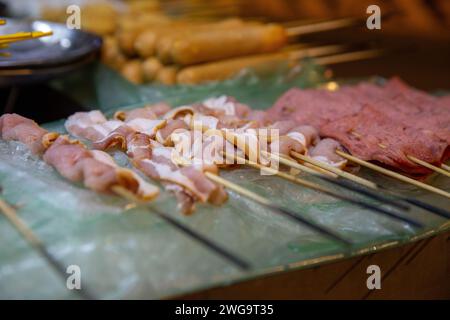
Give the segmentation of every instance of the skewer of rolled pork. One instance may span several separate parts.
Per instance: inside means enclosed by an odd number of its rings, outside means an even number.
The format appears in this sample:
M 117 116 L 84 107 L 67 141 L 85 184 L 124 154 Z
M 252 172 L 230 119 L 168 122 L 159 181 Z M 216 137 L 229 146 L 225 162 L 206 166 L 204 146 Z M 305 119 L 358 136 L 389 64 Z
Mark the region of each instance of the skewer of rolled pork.
M 176 82 L 178 67 L 174 66 L 163 66 L 157 59 L 153 58 L 149 58 L 143 61 L 137 59 L 133 59 L 126 62 L 121 66 L 120 72 L 124 78 L 131 82 L 135 84 L 141 84 L 145 82 L 153 81 L 159 83 L 167 85 L 174 85 Z
M 308 125 L 298 125 L 295 121 L 289 120 L 275 122 L 266 129 L 278 129 L 278 135 L 275 139 L 270 136 L 265 137 L 270 144 L 269 149 L 273 152 L 287 157 L 291 157 L 291 151 L 303 154 L 334 167 L 342 169 L 347 166 L 348 162 L 347 160 L 339 156 L 334 152 L 336 149 L 343 150 L 342 145 L 336 140 L 328 138 L 321 140 L 317 129 Z M 235 105 L 240 106 L 239 117 L 248 117 L 250 109 L 244 105 L 238 104 L 232 99 L 225 97 L 215 99 L 208 99 L 207 101 L 213 101 L 213 103 L 206 103 L 209 109 L 216 108 L 216 116 L 217 114 L 217 109 L 221 110 L 228 109 L 229 113 L 236 115 L 235 111 L 231 111 L 230 105 Z M 320 169 L 307 163 L 305 165 L 310 166 L 315 169 Z M 266 121 L 267 117 L 262 117 L 262 123 Z M 257 139 L 261 138 L 261 133 L 258 132 Z M 241 123 L 240 124 L 243 128 L 247 127 Z M 195 108 L 199 111 L 199 106 Z
M 208 129 L 216 129 L 221 122 L 217 119 L 214 121 L 213 117 L 207 116 L 195 117 L 196 107 L 184 106 L 170 110 L 164 114 L 161 114 L 168 106 L 164 103 L 151 106 L 125 111 L 120 111 L 116 112 L 115 117 L 124 121 L 135 130 L 147 134 L 163 146 L 175 147 L 176 151 L 181 164 L 189 164 L 195 156 L 203 161 L 203 165 L 213 164 L 222 167 L 229 165 L 220 162 L 224 159 L 220 154 L 225 150 L 234 150 L 234 146 L 223 138 L 222 134 L 217 132 L 212 132 L 207 136 L 202 135 L 200 130 L 198 133 L 200 134 L 201 149 L 196 148 L 197 137 L 192 130 L 195 126 L 193 120 L 213 120 L 206 124 Z M 162 120 L 157 120 L 155 114 L 150 109 L 160 110 L 160 114 Z M 245 110 L 244 105 L 238 110 Z M 205 154 L 208 157 L 201 157 Z M 209 99 L 211 103 L 213 99 Z
M 149 107 L 139 109 L 127 113 L 123 112 L 117 113 L 116 116 L 127 120 L 113 130 L 106 133 L 103 128 L 115 126 L 107 124 L 118 120 L 107 121 L 103 115 L 104 122 L 92 124 L 93 112 L 95 118 L 99 120 L 99 111 L 95 111 L 78 113 L 68 118 L 66 128 L 70 133 L 85 139 L 91 139 L 95 148 L 103 150 L 116 147 L 126 152 L 134 167 L 153 179 L 164 182 L 166 189 L 177 193 L 177 198 L 182 200 L 179 204 L 182 212 L 186 214 L 193 212 L 196 201 L 218 204 L 223 203 L 227 197 L 226 193 L 222 187 L 208 180 L 202 171 L 208 170 L 217 174 L 217 167 L 213 165 L 190 165 L 179 167 L 173 160 L 173 148 L 163 145 L 155 140 L 155 135 L 178 120 L 131 118 L 139 114 L 152 117 Z M 92 141 L 93 137 L 99 138 L 91 132 L 95 131 L 104 137 Z M 162 105 L 157 105 L 154 110 L 163 109 Z M 178 129 L 174 125 L 173 130 Z
M 132 171 L 128 169 L 119 167 L 109 155 L 101 151 L 90 151 L 79 141 L 75 140 L 71 140 L 66 136 L 53 132 L 49 132 L 41 127 L 32 120 L 16 114 L 6 114 L 0 117 L 0 127 L 1 139 L 18 141 L 24 143 L 30 150 L 34 154 L 42 156 L 43 160 L 57 171 L 60 175 L 69 180 L 75 182 L 82 182 L 84 186 L 97 192 L 109 193 L 113 193 L 113 187 L 119 186 L 126 190 L 139 200 L 146 201 L 153 199 L 159 194 L 159 189 L 155 186 L 145 181 Z
M 103 37 L 103 43 L 101 51 L 101 58 L 102 62 L 116 70 L 120 70 L 126 62 L 126 57 L 121 51 L 116 38 L 111 36 Z

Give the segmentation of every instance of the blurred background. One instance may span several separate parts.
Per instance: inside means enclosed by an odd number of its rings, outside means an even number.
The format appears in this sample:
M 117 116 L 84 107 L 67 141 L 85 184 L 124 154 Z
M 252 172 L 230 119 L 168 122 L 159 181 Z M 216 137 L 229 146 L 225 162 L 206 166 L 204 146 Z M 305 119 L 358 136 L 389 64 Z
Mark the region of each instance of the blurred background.
M 170 85 L 192 81 L 188 72 L 180 73 L 192 64 L 171 60 L 165 60 L 147 53 L 149 38 L 140 36 L 145 30 L 177 30 L 203 28 L 191 26 L 214 23 L 232 24 L 234 29 L 236 20 L 247 23 L 235 29 L 244 34 L 251 24 L 280 25 L 286 29 L 340 19 L 361 19 L 347 27 L 334 28 L 321 32 L 304 33 L 290 36 L 279 52 L 333 44 L 346 45 L 354 50 L 372 48 L 389 50 L 378 58 L 330 65 L 328 72 L 338 79 L 365 78 L 376 75 L 384 77 L 399 76 L 414 86 L 431 91 L 450 90 L 450 1 L 446 0 L 251 0 L 126 0 L 121 1 L 43 0 L 2 0 L 0 7 L 2 16 L 30 19 L 40 19 L 64 23 L 67 19 L 66 6 L 75 4 L 81 7 L 82 29 L 99 35 L 103 38 L 102 63 L 115 70 L 132 83 L 149 85 L 156 84 Z M 42 83 L 21 87 L 19 95 L 7 87 L 0 90 L 0 104 L 9 104 L 13 98 L 14 106 L 29 114 L 29 106 L 41 100 L 55 119 L 77 108 L 77 102 Z M 370 16 L 366 11 L 369 5 L 378 5 L 381 10 L 381 30 L 368 30 L 364 21 Z M 192 61 L 193 66 L 219 61 L 219 57 L 213 61 Z M 39 120 L 49 118 L 35 112 L 33 116 Z M 65 105 L 68 110 L 61 113 L 60 105 Z

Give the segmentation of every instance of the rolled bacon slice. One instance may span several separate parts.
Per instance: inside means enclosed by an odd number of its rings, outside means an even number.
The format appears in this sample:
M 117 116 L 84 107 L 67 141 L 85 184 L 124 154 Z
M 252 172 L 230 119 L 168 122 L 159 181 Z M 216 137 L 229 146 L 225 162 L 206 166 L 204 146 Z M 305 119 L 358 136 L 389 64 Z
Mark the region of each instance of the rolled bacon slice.
M 50 133 L 46 130 L 38 125 L 35 121 L 16 114 L 5 114 L 0 117 L 0 138 L 4 140 L 12 140 L 21 142 L 27 146 L 33 154 L 42 154 L 53 140 L 57 138 L 57 133 Z
M 126 181 L 135 181 L 138 183 L 138 187 L 135 192 L 137 197 L 142 200 L 147 201 L 152 199 L 156 197 L 159 193 L 159 189 L 155 186 L 149 183 L 143 179 L 137 174 L 133 171 L 129 169 L 120 167 L 108 153 L 98 150 L 90 150 L 91 154 L 93 155 L 94 159 L 112 167 L 115 168 L 120 181 L 123 183 L 119 184 L 123 186 Z M 125 185 L 126 189 L 129 190 L 126 184 Z
M 123 122 L 114 120 L 109 122 L 99 110 L 95 110 L 88 112 L 78 112 L 68 117 L 65 123 L 65 127 L 68 132 L 73 136 L 91 141 L 95 141 L 101 139 L 107 135 L 113 130 L 120 126 Z
M 224 114 L 228 116 L 235 116 L 242 119 L 249 115 L 251 111 L 250 107 L 244 104 L 238 102 L 235 98 L 228 96 L 224 95 L 216 98 L 211 98 L 203 101 L 202 105 L 205 107 L 214 111 L 220 111 Z
M 114 115 L 114 119 L 127 122 L 136 119 L 146 119 L 153 120 L 160 119 L 165 113 L 169 112 L 171 108 L 168 104 L 162 102 L 156 104 L 145 106 L 145 107 L 128 110 L 123 110 L 117 111 Z
M 189 190 L 196 198 L 198 200 L 202 202 L 209 202 L 214 204 L 223 203 L 227 197 L 223 189 L 207 179 L 203 172 L 192 166 L 178 167 L 172 160 L 172 148 L 161 146 L 155 148 L 152 150 L 153 154 L 151 158 L 134 161 L 136 167 L 152 178 L 158 180 L 166 181 L 178 184 Z
M 137 118 L 132 119 L 127 122 L 126 121 L 126 125 L 136 131 L 147 134 L 151 137 L 155 137 L 158 132 L 159 131 L 167 126 L 168 124 L 167 120 L 153 119 Z
M 287 136 L 288 136 L 299 141 L 300 142 L 304 145 L 306 149 L 310 148 L 318 144 L 320 140 L 319 131 L 315 128 L 313 126 L 305 125 L 300 125 L 302 126 L 297 126 L 289 130 L 288 134 L 287 132 Z
M 341 168 L 341 169 L 345 167 L 347 163 L 347 160 L 338 155 L 335 151 L 338 150 L 343 150 L 342 145 L 338 141 L 328 138 L 319 141 L 314 147 L 309 150 L 309 156 L 316 160 L 323 162 L 334 167 Z

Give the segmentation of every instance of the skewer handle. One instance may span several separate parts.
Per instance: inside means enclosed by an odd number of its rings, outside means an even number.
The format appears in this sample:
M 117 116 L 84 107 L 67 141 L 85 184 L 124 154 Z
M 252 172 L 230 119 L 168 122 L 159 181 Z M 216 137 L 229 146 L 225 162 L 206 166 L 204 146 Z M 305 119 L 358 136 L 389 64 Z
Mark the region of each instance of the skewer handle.
M 361 19 L 349 18 L 343 18 L 345 19 L 340 19 L 309 24 L 290 27 L 286 28 L 286 32 L 288 37 L 292 37 L 301 35 L 332 30 L 343 28 L 355 25 L 361 23 Z
M 432 192 L 450 199 L 450 193 L 438 188 L 434 187 L 413 179 L 387 169 L 381 167 L 369 162 L 360 159 L 344 152 L 337 150 L 336 151 L 337 154 L 349 160 L 359 164 L 373 170 L 396 179 L 413 185 L 425 190 Z
M 447 171 L 441 168 L 435 166 L 417 158 L 413 156 L 409 155 L 406 157 L 411 161 L 415 163 L 423 166 L 438 173 L 442 174 L 448 177 L 450 177 L 450 171 Z

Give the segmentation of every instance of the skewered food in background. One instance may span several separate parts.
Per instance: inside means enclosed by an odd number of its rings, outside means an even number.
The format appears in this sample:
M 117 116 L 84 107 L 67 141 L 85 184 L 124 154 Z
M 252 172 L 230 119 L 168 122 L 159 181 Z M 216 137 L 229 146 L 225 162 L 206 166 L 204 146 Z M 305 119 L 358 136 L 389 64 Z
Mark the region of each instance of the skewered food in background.
M 134 50 L 140 57 L 145 58 L 153 56 L 158 56 L 164 63 L 172 63 L 171 51 L 176 41 L 185 37 L 189 37 L 201 33 L 208 32 L 212 30 L 226 30 L 230 28 L 242 28 L 251 23 L 245 22 L 237 18 L 231 18 L 214 22 L 192 21 L 176 20 L 167 25 L 163 25 L 158 27 L 147 28 L 139 33 L 136 38 L 134 44 Z
M 179 68 L 180 59 L 206 59 L 198 56 L 204 54 L 215 60 L 215 58 L 205 51 L 202 47 L 185 46 L 179 41 L 195 37 L 202 39 L 206 37 L 215 37 L 212 32 L 237 34 L 242 29 L 253 28 L 255 24 L 251 23 L 245 23 L 238 19 L 226 19 L 226 20 L 210 23 L 174 21 L 164 26 L 156 26 L 143 29 L 136 29 L 132 31 L 119 30 L 115 38 L 107 37 L 102 52 L 102 61 L 111 67 L 120 71 L 123 76 L 133 83 L 142 83 L 154 80 L 164 84 L 176 84 L 176 74 Z M 235 56 L 231 48 L 245 48 L 241 45 L 237 46 L 228 46 L 228 54 L 223 46 L 215 50 L 222 55 Z M 190 56 L 182 50 L 190 50 Z M 241 39 L 241 35 L 236 36 Z
M 187 129 L 186 125 L 179 126 L 177 121 L 172 121 L 175 126 L 166 121 L 156 119 L 165 108 L 165 105 L 157 105 L 153 108 L 142 108 L 126 112 L 120 112 L 116 116 L 125 120 L 125 122 L 114 120 L 109 121 L 98 111 L 77 113 L 67 119 L 65 126 L 70 133 L 93 142 L 95 147 L 106 150 L 112 147 L 118 147 L 126 152 L 133 165 L 146 175 L 155 180 L 163 182 L 167 190 L 174 192 L 177 197 L 181 211 L 187 214 L 193 212 L 196 201 L 220 204 L 226 200 L 227 196 L 222 187 L 211 182 L 204 176 L 203 170 L 211 170 L 217 173 L 217 168 L 212 164 L 198 167 L 192 165 L 180 167 L 172 160 L 172 149 L 154 140 L 159 129 L 170 128 L 169 134 L 178 129 Z
M 131 1 L 117 5 L 104 3 L 82 6 L 82 13 L 86 12 L 88 22 L 84 26 L 84 19 L 81 27 L 104 36 L 102 59 L 104 63 L 122 74 L 128 80 L 136 84 L 146 83 L 153 81 L 168 85 L 179 83 L 188 83 L 192 84 L 219 80 L 236 75 L 243 69 L 258 67 L 265 63 L 271 65 L 272 58 L 268 56 L 265 62 L 258 57 L 268 53 L 279 52 L 287 46 L 288 39 L 306 33 L 319 32 L 359 24 L 358 19 L 350 18 L 321 22 L 305 25 L 287 24 L 265 23 L 232 17 L 218 20 L 217 16 L 197 17 L 187 15 L 174 17 L 164 13 L 164 5 L 156 1 Z M 55 22 L 67 17 L 65 12 L 44 10 L 44 17 Z M 240 61 L 227 61 L 217 66 L 199 66 L 199 69 L 190 69 L 183 72 L 183 68 L 201 64 L 219 62 L 239 57 L 244 59 Z M 276 62 L 298 58 L 280 56 L 276 58 Z M 250 56 L 256 59 L 246 59 Z
M 273 68 L 273 63 L 278 64 L 283 61 L 288 61 L 290 56 L 289 52 L 282 52 L 278 53 L 275 53 L 263 55 L 259 55 L 229 59 L 183 68 L 176 76 L 176 82 L 180 84 L 198 84 L 211 81 L 218 81 L 228 79 L 236 75 L 244 69 L 257 67 L 261 68 Z
M 176 82 L 179 84 L 199 84 L 211 81 L 216 81 L 225 80 L 237 75 L 243 70 L 251 68 L 261 74 L 273 72 L 278 67 L 288 66 L 291 64 L 295 66 L 302 57 L 312 57 L 321 55 L 337 53 L 343 50 L 344 46 L 333 45 L 325 46 L 313 48 L 304 48 L 293 50 L 284 50 L 280 52 L 265 54 L 246 56 L 214 62 L 191 66 L 181 69 L 176 76 Z
M 50 133 L 37 125 L 34 121 L 15 114 L 5 114 L 0 119 L 0 139 L 20 141 L 32 149 L 35 154 L 43 155 L 43 159 L 64 177 L 74 182 L 82 181 L 84 185 L 94 191 L 100 192 L 113 193 L 131 202 L 132 205 L 151 200 L 159 194 L 159 189 L 141 178 L 131 170 L 119 167 L 107 153 L 97 150 L 89 150 L 79 141 L 69 140 L 68 136 L 61 136 L 56 133 Z M 0 199 L 0 209 L 12 224 L 35 249 L 64 277 L 66 268 L 48 252 L 44 244 L 18 215 L 15 209 L 4 201 Z M 178 222 L 166 214 L 155 209 L 151 209 L 151 212 L 192 239 L 198 242 L 218 255 L 244 270 L 249 269 L 249 264 L 220 245 L 203 236 L 188 226 Z M 88 120 L 92 123 L 98 123 L 99 114 L 95 114 Z M 93 297 L 84 289 L 82 297 L 89 299 Z

